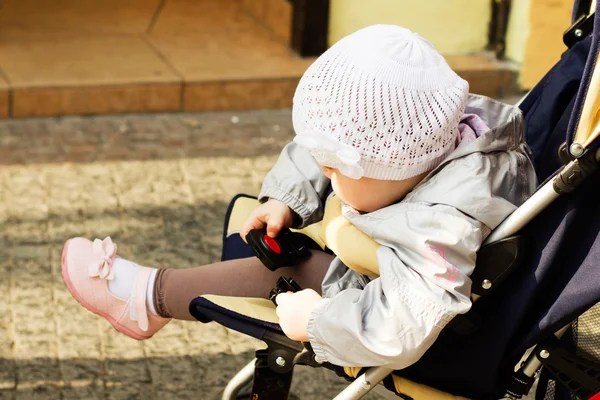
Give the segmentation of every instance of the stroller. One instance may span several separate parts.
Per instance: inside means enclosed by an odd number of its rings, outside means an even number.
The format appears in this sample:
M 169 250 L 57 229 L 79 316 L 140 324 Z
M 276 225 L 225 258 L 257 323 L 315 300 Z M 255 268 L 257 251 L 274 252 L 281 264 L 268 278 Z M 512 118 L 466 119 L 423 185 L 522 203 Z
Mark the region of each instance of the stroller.
M 468 313 L 455 318 L 444 330 L 436 342 L 417 363 L 401 371 L 394 371 L 383 367 L 361 368 L 337 367 L 316 359 L 309 345 L 293 341 L 286 337 L 277 323 L 274 304 L 269 300 L 204 295 L 190 302 L 190 313 L 201 322 L 213 321 L 263 341 L 268 348 L 256 352 L 256 357 L 233 378 L 224 390 L 222 399 L 283 400 L 288 399 L 294 365 L 328 368 L 351 382 L 335 399 L 359 399 L 372 390 L 380 391 L 385 387 L 403 399 L 477 399 L 520 398 L 526 395 L 537 379 L 536 399 L 582 398 L 600 399 L 600 309 L 596 304 L 600 302 L 600 213 L 596 212 L 600 174 L 596 172 L 600 158 L 600 65 L 597 61 L 600 45 L 600 13 L 589 13 L 592 0 L 580 0 L 575 3 L 572 26 L 564 33 L 564 42 L 569 47 L 560 60 L 519 105 L 524 114 L 526 139 L 532 150 L 537 176 L 542 183 L 536 192 L 492 232 L 478 253 L 476 270 L 471 277 L 473 306 Z M 240 239 L 239 226 L 257 203 L 251 196 L 239 195 L 230 204 L 225 223 L 223 260 L 252 256 L 252 250 Z M 313 227 L 308 227 L 302 233 L 322 246 Z M 289 282 L 280 280 L 281 286 L 274 290 L 289 290 Z M 242 393 L 251 382 L 251 393 Z

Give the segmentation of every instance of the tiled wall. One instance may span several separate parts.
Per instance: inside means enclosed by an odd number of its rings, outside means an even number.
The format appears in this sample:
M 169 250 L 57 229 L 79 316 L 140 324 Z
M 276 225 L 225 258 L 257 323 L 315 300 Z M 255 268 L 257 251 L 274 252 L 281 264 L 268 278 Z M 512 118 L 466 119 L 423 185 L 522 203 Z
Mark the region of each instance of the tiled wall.
M 4 82 L 0 81 L 0 118 L 6 118 L 10 115 L 9 108 L 9 91 Z
M 254 18 L 262 23 L 276 35 L 285 43 L 289 44 L 291 40 L 292 20 L 292 6 L 289 0 L 241 0 L 243 8 L 251 14 Z
M 0 12 L 0 117 L 11 115 L 15 117 L 124 112 L 239 109 L 290 106 L 294 85 L 311 61 L 299 58 L 290 50 L 285 40 L 268 26 L 274 26 L 282 34 L 287 31 L 281 27 L 290 20 L 291 14 L 280 24 L 273 22 L 279 19 L 277 8 L 269 7 L 266 1 L 261 15 L 274 23 L 269 25 L 243 7 L 240 0 L 84 0 L 59 0 L 51 2 L 44 0 L 6 0 Z M 289 6 L 286 0 L 278 0 L 281 4 Z
M 314 59 L 301 59 L 290 49 L 291 5 L 287 0 L 55 0 L 4 0 L 0 13 L 0 117 L 19 117 L 132 112 L 229 110 L 289 107 L 299 78 Z M 446 57 L 451 66 L 470 83 L 473 92 L 496 96 L 504 94 L 514 80 L 514 71 L 499 65 L 481 54 Z

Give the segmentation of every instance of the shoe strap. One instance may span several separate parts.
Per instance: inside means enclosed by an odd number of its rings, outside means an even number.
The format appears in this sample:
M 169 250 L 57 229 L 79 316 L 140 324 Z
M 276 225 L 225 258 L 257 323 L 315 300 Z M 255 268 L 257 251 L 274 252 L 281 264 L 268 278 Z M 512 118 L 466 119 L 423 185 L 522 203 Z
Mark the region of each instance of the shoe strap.
M 137 272 L 131 297 L 129 304 L 130 312 L 130 320 L 137 321 L 139 328 L 143 331 L 147 331 L 149 326 L 148 312 L 146 304 L 146 296 L 148 283 L 152 270 L 151 268 L 142 267 L 140 266 Z

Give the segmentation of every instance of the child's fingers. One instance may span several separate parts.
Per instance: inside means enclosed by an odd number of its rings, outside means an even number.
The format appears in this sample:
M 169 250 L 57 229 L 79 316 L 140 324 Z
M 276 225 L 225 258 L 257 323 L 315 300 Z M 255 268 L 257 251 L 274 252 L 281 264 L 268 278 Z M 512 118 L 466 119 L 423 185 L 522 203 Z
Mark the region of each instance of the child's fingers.
M 260 216 L 255 210 L 248 218 L 244 223 L 240 231 L 240 235 L 245 242 L 246 240 L 246 236 L 251 230 L 256 229 L 260 229 L 264 227 L 266 223 L 264 220 L 264 215 Z
M 292 292 L 288 292 L 286 293 L 281 293 L 276 296 L 275 301 L 276 302 L 278 306 L 280 306 L 290 299 Z
M 278 235 L 282 228 L 283 227 L 284 219 L 282 215 L 274 214 L 270 214 L 272 215 L 268 215 L 267 222 L 267 235 L 273 238 L 274 238 Z

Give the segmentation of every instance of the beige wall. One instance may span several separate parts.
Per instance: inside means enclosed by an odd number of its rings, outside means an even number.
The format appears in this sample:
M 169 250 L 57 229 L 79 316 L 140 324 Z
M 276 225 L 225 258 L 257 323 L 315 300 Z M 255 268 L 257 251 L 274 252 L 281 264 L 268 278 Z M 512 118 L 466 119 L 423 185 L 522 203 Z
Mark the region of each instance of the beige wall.
M 490 0 L 336 0 L 331 0 L 329 38 L 331 45 L 343 37 L 365 26 L 380 23 L 389 23 L 403 26 L 419 33 L 433 43 L 440 52 L 447 54 L 467 53 L 483 50 L 486 44 L 488 28 L 491 12 Z
M 509 59 L 522 64 L 524 60 L 526 47 L 529 36 L 530 0 L 513 0 L 511 3 L 511 9 L 506 37 L 506 49 L 505 56 Z
M 561 55 L 567 49 L 562 40 L 563 32 L 569 27 L 573 1 L 571 0 L 531 0 L 530 25 L 530 33 L 526 48 L 525 56 L 520 76 L 521 85 L 525 88 L 529 88 L 539 81 L 548 70 L 559 60 Z
M 412 29 L 431 41 L 439 51 L 447 55 L 483 51 L 487 43 L 491 7 L 490 0 L 331 0 L 329 41 L 331 45 L 341 38 L 363 27 L 378 23 L 392 23 Z M 513 0 L 506 40 L 506 57 L 516 63 L 520 68 L 519 83 L 523 89 L 528 89 L 535 85 L 560 57 L 566 48 L 562 42 L 562 34 L 569 25 L 573 0 Z
M 561 54 L 567 49 L 562 40 L 563 33 L 569 26 L 573 0 L 513 0 L 511 15 L 507 36 L 507 50 L 506 54 L 508 58 L 517 62 L 521 65 L 519 79 L 520 86 L 525 89 L 531 89 L 559 59 Z

